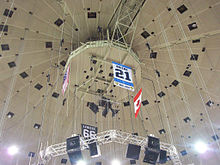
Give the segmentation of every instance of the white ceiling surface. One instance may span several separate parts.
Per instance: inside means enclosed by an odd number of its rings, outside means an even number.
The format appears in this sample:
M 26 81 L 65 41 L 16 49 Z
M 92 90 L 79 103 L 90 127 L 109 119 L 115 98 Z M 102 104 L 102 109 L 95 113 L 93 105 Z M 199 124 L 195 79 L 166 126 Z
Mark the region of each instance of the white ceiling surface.
M 8 44 L 10 49 L 5 51 L 0 50 L 0 114 L 12 112 L 16 115 L 10 119 L 5 117 L 0 152 L 0 164 L 8 165 L 21 164 L 28 164 L 28 153 L 33 152 L 37 153 L 41 142 L 49 145 L 62 142 L 73 133 L 81 133 L 81 123 L 98 126 L 99 132 L 113 128 L 129 132 L 137 132 L 142 136 L 153 134 L 160 138 L 160 140 L 169 143 L 173 141 L 179 151 L 187 150 L 188 155 L 179 157 L 184 164 L 195 163 L 218 165 L 220 158 L 218 143 L 211 138 L 215 134 L 220 136 L 219 106 L 220 102 L 220 57 L 219 53 L 220 37 L 220 0 L 171 1 L 165 0 L 148 0 L 140 11 L 136 30 L 132 47 L 140 59 L 142 76 L 141 83 L 137 88 L 143 88 L 142 100 L 148 100 L 149 104 L 141 107 L 141 116 L 134 120 L 132 98 L 130 97 L 131 107 L 126 107 L 121 103 L 128 100 L 127 96 L 118 106 L 120 111 L 114 119 L 109 113 L 107 118 L 102 117 L 101 111 L 96 115 L 86 106 L 88 99 L 81 99 L 74 94 L 74 82 L 83 83 L 87 75 L 92 76 L 95 72 L 89 70 L 91 66 L 98 70 L 101 63 L 92 64 L 86 53 L 81 55 L 73 60 L 71 72 L 71 85 L 64 97 L 61 92 L 63 80 L 63 67 L 59 62 L 67 60 L 71 50 L 87 40 L 98 36 L 97 27 L 101 26 L 105 30 L 119 0 L 65 0 L 70 15 L 65 15 L 61 6 L 56 0 L 0 0 L 1 24 L 8 25 L 8 32 L 1 32 L 1 44 Z M 110 160 L 117 157 L 129 164 L 125 157 L 126 146 L 114 145 L 102 146 L 103 164 L 109 164 Z M 192 144 L 198 139 L 205 140 L 213 149 L 205 156 L 200 156 L 193 149 Z M 17 157 L 9 158 L 3 153 L 10 144 L 17 144 L 21 151 Z M 121 92 L 126 96 L 127 91 L 111 86 L 116 101 L 121 98 Z M 104 72 L 98 76 L 107 78 L 110 71 L 110 64 L 102 63 Z M 87 8 L 98 13 L 96 19 L 87 19 Z M 157 59 L 150 58 L 150 52 L 146 46 L 147 41 L 157 54 Z M 189 9 L 181 15 L 176 9 L 183 4 Z M 193 72 L 190 77 L 182 76 L 188 64 L 192 65 L 187 69 Z M 5 9 L 10 9 L 14 12 L 11 18 L 3 15 Z M 59 18 L 65 19 L 64 24 L 59 27 L 53 23 Z M 193 22 L 197 23 L 198 28 L 190 31 L 187 25 Z M 53 159 L 49 164 L 61 164 L 60 160 L 64 157 Z M 141 36 L 144 28 L 151 36 L 145 39 Z M 110 54 L 108 59 L 120 62 L 119 58 Z M 191 54 L 198 54 L 198 61 L 190 60 Z M 104 84 L 98 82 L 92 89 L 102 88 Z M 166 94 L 163 98 L 154 95 L 162 91 Z M 45 48 L 45 42 L 52 42 L 52 48 Z M 33 129 L 34 123 L 41 124 L 41 129 Z M 180 83 L 176 87 L 170 85 L 175 79 Z M 24 79 L 19 75 L 24 71 L 29 75 Z M 210 108 L 205 104 L 210 100 L 215 103 Z M 17 67 L 10 68 L 8 63 L 14 61 Z M 99 50 L 92 50 L 92 52 L 103 57 Z M 44 86 L 39 90 L 34 87 L 38 83 Z M 191 122 L 185 123 L 183 119 L 190 116 Z M 58 98 L 51 97 L 54 92 L 60 93 Z M 94 102 L 99 100 L 97 96 L 87 96 L 87 98 L 94 98 Z M 159 130 L 165 128 L 166 134 L 159 134 Z M 200 39 L 200 43 L 192 43 L 192 39 Z M 63 37 L 65 43 L 60 48 L 60 42 Z M 64 98 L 67 98 L 66 105 L 62 105 Z M 47 74 L 50 74 L 50 81 L 47 83 Z M 160 71 L 160 78 L 156 74 L 155 70 Z M 134 96 L 136 92 L 129 92 L 130 96 Z M 115 154 L 114 150 L 121 151 L 119 154 Z M 129 58 L 127 66 L 132 64 Z M 36 155 L 32 162 L 38 160 Z M 203 52 L 203 47 L 207 49 Z M 79 68 L 76 72 L 74 68 Z M 142 158 L 138 161 L 142 163 Z M 90 163 L 95 164 L 94 160 Z M 151 79 L 153 83 L 146 78 Z

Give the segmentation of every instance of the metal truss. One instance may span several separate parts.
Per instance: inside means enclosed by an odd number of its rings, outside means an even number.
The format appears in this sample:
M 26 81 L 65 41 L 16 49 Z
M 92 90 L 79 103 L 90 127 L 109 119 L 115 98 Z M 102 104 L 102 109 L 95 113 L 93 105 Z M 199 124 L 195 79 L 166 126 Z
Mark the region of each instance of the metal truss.
M 147 0 L 121 0 L 113 16 L 108 25 L 109 30 L 110 29 L 113 27 L 114 27 L 112 35 L 110 31 L 111 39 L 112 41 L 124 44 L 127 48 L 130 48 L 132 45 L 133 40 L 137 25 L 137 21 L 136 17 L 137 17 L 140 11 L 140 10 L 146 1 Z
M 114 42 L 112 42 L 108 40 L 101 40 L 99 41 L 95 41 L 87 42 L 75 50 L 71 52 L 71 53 L 68 59 L 67 64 L 65 68 L 66 71 L 67 67 L 73 58 L 74 58 L 79 55 L 84 51 L 90 48 L 109 47 L 116 48 L 120 50 L 128 52 L 128 53 L 136 62 L 140 64 L 141 62 L 139 60 L 138 56 L 130 49 L 129 49 L 124 45 L 120 43 Z
M 109 130 L 97 134 L 96 138 L 88 140 L 84 140 L 81 136 L 80 141 L 81 150 L 84 150 L 89 149 L 88 144 L 90 144 L 94 142 L 97 142 L 99 146 L 114 142 L 114 143 L 125 144 L 123 145 L 131 144 L 140 145 L 142 150 L 145 150 L 145 146 L 146 148 L 148 144 L 148 138 L 134 135 L 133 134 L 120 131 L 116 130 Z M 41 158 L 43 162 L 49 161 L 51 158 L 61 156 L 67 154 L 66 149 L 66 142 L 62 142 L 64 143 L 60 143 L 52 145 L 41 151 L 40 154 Z M 162 150 L 166 150 L 171 159 L 172 160 L 174 165 L 182 165 L 181 161 L 180 161 L 178 153 L 174 145 L 173 145 L 166 143 L 160 142 L 160 147 Z

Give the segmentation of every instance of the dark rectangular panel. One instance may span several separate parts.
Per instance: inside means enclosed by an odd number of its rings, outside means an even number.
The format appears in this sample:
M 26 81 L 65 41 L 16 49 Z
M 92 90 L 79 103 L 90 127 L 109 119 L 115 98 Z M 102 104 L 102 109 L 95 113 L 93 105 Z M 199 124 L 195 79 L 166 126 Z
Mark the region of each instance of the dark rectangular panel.
M 138 160 L 139 158 L 141 147 L 141 146 L 136 145 L 132 144 L 128 144 L 127 153 L 126 154 L 126 158 L 129 158 L 134 160 Z
M 79 150 L 80 148 L 80 137 L 78 136 L 73 136 L 75 137 L 71 137 L 67 139 L 66 138 L 66 142 L 67 146 L 66 145 L 67 152 L 70 150 Z

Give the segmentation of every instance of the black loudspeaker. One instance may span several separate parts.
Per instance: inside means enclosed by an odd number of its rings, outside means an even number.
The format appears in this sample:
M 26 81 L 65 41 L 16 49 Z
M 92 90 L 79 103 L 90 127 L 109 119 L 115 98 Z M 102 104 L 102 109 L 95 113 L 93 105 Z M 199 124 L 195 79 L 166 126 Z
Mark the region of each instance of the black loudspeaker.
M 81 150 L 77 151 L 70 152 L 72 151 L 68 152 L 67 152 L 71 165 L 76 165 L 77 161 L 78 161 L 83 159 Z
M 108 113 L 108 109 L 106 105 L 105 108 L 102 113 L 102 117 L 103 115 L 105 118 Z
M 96 162 L 96 165 L 102 165 L 102 162 Z
M 136 164 L 136 160 L 130 160 L 130 164 L 133 165 L 131 164 Z
M 89 146 L 90 156 L 94 158 L 95 157 L 97 157 L 101 155 L 100 153 L 100 149 L 98 145 L 97 146 L 97 142 L 94 142 L 88 145 Z
M 160 142 L 158 138 L 154 137 L 148 136 L 148 149 L 153 150 L 151 151 L 158 152 L 159 154 L 160 150 Z
M 143 162 L 155 165 L 157 161 L 159 154 L 159 152 L 155 152 L 151 150 L 150 151 L 147 147 L 145 150 L 145 154 Z
M 67 152 L 70 151 L 75 151 L 80 150 L 80 136 L 73 136 L 75 137 L 71 137 L 67 139 L 66 140 L 66 144 L 67 144 L 66 148 Z
M 99 112 L 98 104 L 97 106 L 96 104 L 92 102 L 88 102 L 87 105 L 95 114 L 98 112 Z
M 158 138 L 150 136 L 148 136 L 148 148 L 145 149 L 145 154 L 143 162 L 145 162 L 151 164 L 156 164 L 160 151 L 160 142 Z
M 73 136 L 75 137 L 71 137 L 66 140 L 66 148 L 69 159 L 71 163 L 71 165 L 75 165 L 77 161 L 82 159 L 82 153 L 80 147 L 80 137 L 78 136 Z
M 141 147 L 141 146 L 136 145 L 132 144 L 128 144 L 127 153 L 126 154 L 126 158 L 129 158 L 134 160 L 138 160 L 139 158 Z
M 165 164 L 167 160 L 167 151 L 163 150 L 160 150 L 160 154 L 159 161 L 160 164 Z

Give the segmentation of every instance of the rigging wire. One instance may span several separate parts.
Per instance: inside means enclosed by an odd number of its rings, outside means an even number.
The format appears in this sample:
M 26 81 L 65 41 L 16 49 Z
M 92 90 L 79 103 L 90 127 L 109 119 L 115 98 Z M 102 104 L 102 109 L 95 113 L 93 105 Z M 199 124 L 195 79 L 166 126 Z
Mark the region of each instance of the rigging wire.
M 30 93 L 31 83 L 29 83 L 29 87 L 28 88 L 26 101 L 25 110 L 25 115 L 27 113 L 29 109 L 29 105 Z M 25 128 L 26 126 L 26 115 L 23 122 L 22 132 L 21 135 L 19 139 L 21 141 L 23 141 Z M 30 81 L 32 78 L 32 66 L 30 66 Z M 20 158 L 18 157 L 17 156 L 16 164 L 20 164 L 19 163 Z M 25 147 L 22 147 L 23 150 L 25 150 Z
M 174 143 L 173 138 L 173 136 L 171 130 L 170 124 L 168 118 L 167 112 L 164 102 L 163 98 L 162 101 L 163 107 L 166 115 L 168 130 L 169 130 L 170 140 L 171 144 L 173 144 Z M 156 77 L 157 82 L 159 90 L 161 91 L 160 83 L 159 82 L 158 77 Z M 157 8 L 155 8 L 155 3 L 154 1 L 153 4 L 156 11 L 157 12 L 158 12 Z M 161 27 L 160 19 L 160 16 L 158 17 L 159 19 L 159 23 Z M 155 68 L 154 60 L 153 62 L 152 60 L 154 67 Z M 162 29 L 164 30 L 163 27 Z
M 5 100 L 4 104 L 3 109 L 1 112 L 0 125 L 0 142 L 1 144 L 3 134 L 5 119 L 6 113 L 10 104 L 12 92 L 13 92 L 16 82 L 17 77 L 14 76 L 11 80 L 9 86 L 8 93 Z M 16 64 L 17 62 L 17 68 L 16 66 L 14 70 L 13 71 L 13 75 L 17 72 L 18 72 L 19 68 L 20 68 L 20 64 L 22 60 L 23 57 L 21 55 L 20 57 L 16 56 L 15 59 Z M 25 43 L 26 42 L 21 42 L 21 46 L 20 47 L 19 52 L 23 52 L 24 51 Z M 24 29 L 24 35 L 23 33 L 24 39 L 27 33 L 26 29 L 25 31 Z
M 146 77 L 142 77 L 142 78 L 151 82 L 153 86 L 154 96 L 155 94 L 155 100 L 158 101 L 157 97 L 156 90 L 155 86 L 154 81 Z M 158 115 L 160 120 L 160 122 L 162 126 L 162 128 L 165 128 L 162 117 L 160 108 L 158 104 L 159 103 L 156 103 L 158 111 Z M 168 141 L 166 134 L 165 135 L 166 141 Z
M 166 91 L 168 98 L 168 102 L 170 106 L 170 108 L 172 112 L 172 114 L 174 114 L 175 123 L 179 124 L 178 125 L 178 130 L 180 133 L 182 137 L 183 134 L 182 129 L 180 128 L 182 128 L 179 120 L 177 119 L 179 119 L 178 114 L 175 110 L 174 111 L 170 100 L 169 90 L 166 88 L 167 93 Z M 182 139 L 184 146 L 185 150 L 187 150 L 187 144 L 184 138 L 182 138 Z M 190 162 L 189 158 L 187 157 L 188 162 Z
M 201 94 L 200 90 L 197 89 L 198 93 L 199 94 L 202 101 L 205 112 L 208 118 L 209 123 L 214 134 L 215 136 L 216 134 L 216 132 L 214 128 L 213 124 L 206 107 L 205 104 L 204 99 Z M 198 64 L 194 61 L 193 63 L 196 67 L 198 76 L 203 88 L 206 90 L 207 90 L 207 87 L 204 80 L 199 68 L 198 69 Z M 178 22 L 178 26 L 185 40 L 187 38 L 180 21 L 179 18 L 175 12 L 173 10 L 173 13 L 175 16 L 176 21 Z M 186 40 L 186 43 L 185 43 L 188 48 L 189 51 L 192 55 L 193 53 L 192 48 L 190 46 L 188 40 Z M 174 6 L 172 0 L 169 1 L 172 8 L 174 8 Z M 216 140 L 216 144 L 217 144 L 219 149 L 220 149 L 220 145 L 218 141 L 219 140 Z M 194 82 L 197 86 L 198 85 L 195 79 L 195 77 L 193 77 Z M 209 96 L 208 94 L 208 98 L 211 100 L 210 94 Z

